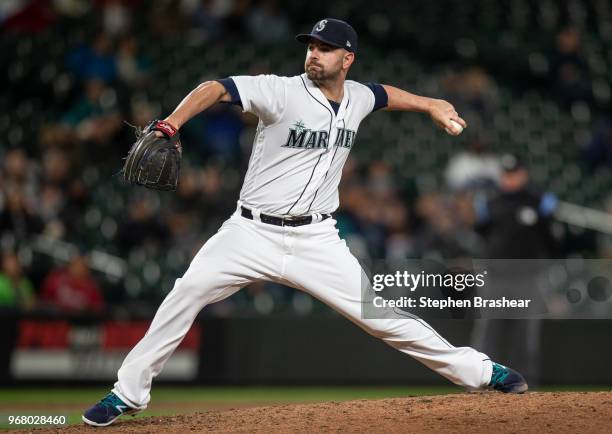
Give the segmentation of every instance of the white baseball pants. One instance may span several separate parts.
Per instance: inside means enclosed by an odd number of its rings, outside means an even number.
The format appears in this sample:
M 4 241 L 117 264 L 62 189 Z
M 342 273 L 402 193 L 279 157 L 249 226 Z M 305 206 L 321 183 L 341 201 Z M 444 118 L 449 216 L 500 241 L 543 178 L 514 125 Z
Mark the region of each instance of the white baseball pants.
M 278 282 L 304 291 L 317 298 L 349 319 L 369 333 L 384 340 L 389 345 L 411 356 L 456 384 L 470 388 L 478 388 L 487 385 L 491 378 L 492 364 L 487 356 L 469 347 L 454 347 L 435 332 L 431 326 L 419 319 L 362 319 L 361 302 L 362 269 L 355 257 L 351 254 L 344 240 L 339 238 L 334 219 L 330 218 L 319 222 L 297 227 L 282 227 L 260 222 L 255 211 L 253 221 L 243 217 L 237 211 L 197 253 L 183 277 L 176 280 L 174 287 L 160 306 L 146 334 L 127 356 L 118 372 L 118 380 L 112 390 L 125 402 L 135 407 L 145 408 L 149 401 L 152 382 L 187 333 L 197 315 L 205 305 L 225 299 L 249 283 L 262 280 Z

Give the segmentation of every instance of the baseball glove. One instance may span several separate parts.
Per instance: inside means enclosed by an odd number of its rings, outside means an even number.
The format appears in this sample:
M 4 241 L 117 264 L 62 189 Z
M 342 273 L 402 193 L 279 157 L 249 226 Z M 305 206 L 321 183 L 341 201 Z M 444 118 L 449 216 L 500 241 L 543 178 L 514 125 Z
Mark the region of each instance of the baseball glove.
M 178 184 L 182 151 L 179 134 L 176 128 L 164 121 L 154 120 L 142 130 L 136 130 L 137 139 L 127 155 L 121 174 L 124 180 L 130 183 L 157 190 L 176 190 Z

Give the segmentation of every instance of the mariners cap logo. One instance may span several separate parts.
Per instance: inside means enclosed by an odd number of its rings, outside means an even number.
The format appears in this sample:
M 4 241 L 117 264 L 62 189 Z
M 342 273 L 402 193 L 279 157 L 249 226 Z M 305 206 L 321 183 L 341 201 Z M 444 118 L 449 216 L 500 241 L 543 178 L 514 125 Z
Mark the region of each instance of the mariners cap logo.
M 356 52 L 358 43 L 358 38 L 356 32 L 349 24 L 344 21 L 332 18 L 324 18 L 315 23 L 310 33 L 298 34 L 296 40 L 307 45 L 313 39 L 317 40 L 330 45 L 336 48 L 343 48 L 351 52 Z

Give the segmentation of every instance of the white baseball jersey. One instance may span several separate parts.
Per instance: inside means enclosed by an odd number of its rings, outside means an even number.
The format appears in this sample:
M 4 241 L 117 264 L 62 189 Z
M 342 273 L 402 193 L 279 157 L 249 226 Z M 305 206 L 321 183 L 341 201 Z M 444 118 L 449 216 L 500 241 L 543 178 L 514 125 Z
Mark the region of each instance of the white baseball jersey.
M 344 84 L 344 95 L 336 114 L 333 107 L 317 86 L 304 74 L 295 77 L 281 77 L 273 75 L 245 76 L 230 77 L 235 86 L 227 79 L 222 81 L 231 94 L 233 102 L 242 104 L 243 110 L 255 114 L 260 119 L 255 138 L 248 169 L 240 195 L 240 200 L 245 206 L 259 209 L 265 213 L 277 215 L 301 215 L 333 212 L 339 206 L 338 189 L 343 166 L 354 143 L 360 122 L 376 108 L 386 104 L 386 93 L 383 103 L 378 102 L 372 87 L 347 79 Z

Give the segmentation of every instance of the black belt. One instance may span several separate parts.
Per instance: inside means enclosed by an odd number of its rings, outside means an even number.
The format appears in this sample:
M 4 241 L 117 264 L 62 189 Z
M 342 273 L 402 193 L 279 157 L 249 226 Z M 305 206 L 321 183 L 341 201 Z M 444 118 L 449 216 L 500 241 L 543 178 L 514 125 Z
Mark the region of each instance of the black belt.
M 313 223 L 313 215 L 303 216 L 296 216 L 278 217 L 264 214 L 260 214 L 260 218 L 261 222 L 274 225 L 281 226 L 293 226 L 293 227 L 305 225 Z M 241 213 L 242 217 L 253 220 L 253 215 L 251 210 L 242 206 L 241 207 Z M 330 214 L 321 214 L 321 221 L 322 221 L 333 216 Z

